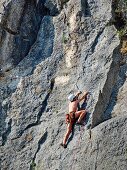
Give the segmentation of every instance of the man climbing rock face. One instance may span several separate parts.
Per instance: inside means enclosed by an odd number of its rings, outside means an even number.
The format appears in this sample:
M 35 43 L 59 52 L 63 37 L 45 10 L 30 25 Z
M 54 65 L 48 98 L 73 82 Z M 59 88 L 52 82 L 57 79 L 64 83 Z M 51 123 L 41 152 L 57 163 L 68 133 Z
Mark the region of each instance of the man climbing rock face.
M 62 145 L 65 149 L 67 147 L 66 143 L 68 139 L 71 132 L 72 132 L 73 126 L 77 119 L 77 124 L 82 125 L 81 120 L 82 122 L 82 120 L 86 114 L 86 110 L 82 110 L 78 111 L 78 104 L 82 101 L 84 100 L 85 102 L 87 99 L 88 92 L 84 92 L 83 96 L 81 97 L 79 97 L 82 92 L 78 92 L 76 95 L 72 94 L 70 94 L 68 98 L 69 100 L 69 112 L 70 113 L 66 114 L 66 116 L 67 130 L 62 143 L 61 142 L 61 147 Z

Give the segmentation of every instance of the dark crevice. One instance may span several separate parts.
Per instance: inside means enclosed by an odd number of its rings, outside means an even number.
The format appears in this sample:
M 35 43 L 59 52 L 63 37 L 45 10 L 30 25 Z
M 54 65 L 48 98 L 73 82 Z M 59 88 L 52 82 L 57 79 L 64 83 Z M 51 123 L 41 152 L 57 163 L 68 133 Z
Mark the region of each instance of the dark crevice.
M 41 107 L 39 112 L 38 113 L 36 122 L 29 124 L 24 130 L 20 131 L 18 136 L 14 138 L 12 138 L 12 140 L 16 139 L 20 137 L 21 137 L 24 132 L 25 131 L 31 128 L 32 127 L 36 126 L 36 125 L 40 124 L 40 119 L 42 115 L 42 114 L 45 110 L 48 103 L 48 100 L 53 89 L 55 81 L 53 80 L 55 79 L 52 79 L 50 85 L 50 89 L 49 87 L 48 93 L 43 101 L 41 105 L 43 106 Z
M 43 0 L 43 3 L 42 2 L 41 0 L 38 2 L 37 8 L 40 8 L 41 5 L 39 4 L 44 4 L 42 5 L 44 6 L 42 7 L 46 9 L 46 13 L 43 15 L 48 15 L 54 17 L 54 16 L 58 16 L 60 13 L 59 9 L 58 8 L 57 4 L 55 4 L 51 1 L 46 4 L 46 0 Z M 58 1 L 58 5 L 62 6 L 61 5 L 61 0 L 60 1 L 59 3 Z M 44 10 L 39 10 L 42 11 Z
M 11 132 L 11 128 L 12 120 L 11 118 L 8 123 L 8 126 L 6 130 L 2 135 L 2 146 L 4 146 L 7 140 L 7 138 Z
M 97 162 L 99 151 L 99 142 L 97 140 L 97 147 L 96 152 L 97 152 L 96 156 L 95 169 L 96 170 L 97 170 L 97 163 L 99 162 Z
M 33 73 L 37 64 L 41 63 L 42 61 L 51 56 L 52 56 L 53 50 L 54 38 L 55 34 L 54 31 L 54 27 L 52 18 L 48 18 L 47 20 L 43 22 L 44 26 L 43 27 L 43 31 L 42 36 L 40 33 L 40 36 L 44 37 L 42 41 L 40 42 L 39 40 L 39 44 L 43 44 L 42 48 L 39 50 L 35 52 L 37 53 L 32 54 L 33 57 L 33 54 L 35 59 L 36 57 L 36 62 L 34 61 L 32 65 L 32 69 L 30 74 L 34 74 Z M 47 44 L 49 44 L 50 42 L 50 45 L 48 49 L 47 48 Z M 45 38 L 45 42 L 44 40 Z
M 14 31 L 11 29 L 5 26 L 1 23 L 0 24 L 1 29 L 2 29 L 9 33 L 13 35 L 18 35 L 19 33 L 19 31 Z
M 61 10 L 62 10 L 64 6 L 68 1 L 69 3 L 69 0 L 58 0 L 59 2 L 59 6 L 60 4 Z
M 117 30 L 120 30 L 125 27 L 126 23 L 126 21 L 123 15 L 123 12 L 121 8 L 120 10 L 119 4 L 119 0 L 113 0 L 112 3 L 112 11 L 113 19 L 112 24 L 114 24 Z
M 37 38 L 38 32 L 40 28 L 42 19 L 45 16 L 49 14 L 49 10 L 43 5 L 45 4 L 40 1 L 39 1 L 37 6 L 36 7 L 35 1 L 31 2 L 30 1 L 26 1 L 22 14 L 20 18 L 20 20 L 18 28 L 20 30 L 20 34 L 19 36 L 15 36 L 15 40 L 14 40 L 16 45 L 14 50 L 12 56 L 14 62 L 14 66 L 16 66 L 23 58 L 27 56 L 32 46 L 35 42 Z M 20 54 L 18 58 L 17 60 L 17 55 L 15 55 L 15 52 L 17 49 L 20 50 Z M 27 24 L 31 24 L 33 26 L 30 28 L 28 28 Z M 27 21 L 26 22 L 26 17 L 31 18 Z M 33 11 L 32 9 L 33 7 Z
M 46 0 L 45 1 L 44 0 L 42 4 L 42 1 L 40 0 L 38 3 L 37 7 L 36 5 L 37 15 L 43 16 L 47 16 L 48 15 L 49 17 L 50 13 L 50 10 L 44 5 Z
M 96 46 L 98 43 L 98 41 L 105 28 L 104 28 L 100 31 L 99 32 L 96 37 L 91 47 L 91 50 L 93 54 L 94 52 L 94 51 L 96 47 Z
M 37 38 L 38 32 L 40 28 L 42 19 L 44 16 L 49 15 L 49 9 L 44 6 L 45 1 L 38 0 L 40 1 L 38 3 L 36 7 L 36 1 L 35 0 L 29 1 L 24 2 L 21 13 L 19 19 L 17 19 L 16 24 L 16 28 L 13 28 L 13 24 L 8 26 L 8 22 L 7 22 L 10 15 L 13 17 L 14 13 L 13 15 L 12 12 L 13 6 L 16 6 L 16 3 L 10 2 L 6 7 L 6 11 L 5 9 L 4 15 L 0 24 L 0 27 L 4 30 L 2 35 L 3 39 L 2 41 L 6 41 L 6 32 L 12 35 L 14 35 L 13 40 L 13 51 L 9 54 L 12 59 L 12 65 L 14 65 L 10 68 L 12 69 L 19 64 L 18 63 L 24 59 L 28 54 L 32 46 L 35 42 Z
M 81 0 L 82 14 L 83 12 L 84 17 L 90 17 L 91 15 L 90 6 L 89 8 L 88 0 Z
M 46 141 L 48 135 L 47 131 L 46 131 L 43 136 L 42 136 L 38 142 L 38 146 L 37 151 L 36 151 L 31 164 L 30 166 L 30 170 L 33 170 L 35 167 L 36 166 L 35 162 L 36 156 L 40 149 L 41 149 L 41 145 Z
M 48 135 L 47 131 L 46 131 L 43 136 L 42 136 L 38 142 L 38 147 L 33 159 L 34 161 L 36 157 L 36 156 L 40 149 L 42 144 L 46 141 Z

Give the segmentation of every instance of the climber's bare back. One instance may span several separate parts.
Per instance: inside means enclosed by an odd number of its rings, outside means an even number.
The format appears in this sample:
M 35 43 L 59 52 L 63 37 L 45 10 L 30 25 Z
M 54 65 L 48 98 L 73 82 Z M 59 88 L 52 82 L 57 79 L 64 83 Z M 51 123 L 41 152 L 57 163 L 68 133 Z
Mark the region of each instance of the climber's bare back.
M 70 102 L 69 105 L 69 113 L 72 112 L 76 112 L 77 111 L 77 107 L 79 102 L 79 100 L 75 100 L 77 101 Z

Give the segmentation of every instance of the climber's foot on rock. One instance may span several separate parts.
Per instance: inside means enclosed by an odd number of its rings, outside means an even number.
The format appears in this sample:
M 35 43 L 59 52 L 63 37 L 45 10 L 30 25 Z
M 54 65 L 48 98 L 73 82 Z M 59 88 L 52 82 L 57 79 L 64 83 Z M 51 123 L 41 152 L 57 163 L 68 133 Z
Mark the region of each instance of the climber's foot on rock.
M 62 143 L 60 144 L 63 148 L 67 148 L 67 145 Z

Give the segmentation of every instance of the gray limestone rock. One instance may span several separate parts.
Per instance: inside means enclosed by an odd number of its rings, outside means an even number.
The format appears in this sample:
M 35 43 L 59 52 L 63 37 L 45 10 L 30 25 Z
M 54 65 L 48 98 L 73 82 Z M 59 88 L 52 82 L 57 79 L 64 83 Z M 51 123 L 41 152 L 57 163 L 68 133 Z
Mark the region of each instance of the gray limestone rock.
M 10 70 L 20 62 L 28 53 L 35 41 L 39 30 L 41 21 L 44 15 L 48 14 L 48 9 L 44 6 L 43 2 L 39 1 L 37 5 L 36 4 L 34 0 L 30 1 L 26 1 L 24 0 L 22 1 L 18 0 L 14 0 L 12 1 L 7 2 L 9 3 L 4 2 L 0 5 L 2 6 L 3 3 L 5 10 L 4 8 L 3 14 L 1 18 L 0 27 L 1 28 L 0 35 L 1 39 L 0 46 L 0 67 L 3 71 L 3 72 L 7 71 L 6 72 Z
M 127 166 L 127 134 L 126 127 L 127 129 L 126 87 L 127 86 L 126 77 L 127 67 L 125 55 L 123 64 L 123 57 L 120 52 L 120 40 L 115 27 L 111 22 L 113 18 L 112 3 L 110 0 L 95 1 L 91 0 L 85 1 L 81 0 L 57 1 L 53 0 L 27 1 L 23 1 L 9 1 L 6 5 L 5 14 L 2 18 L 0 34 L 1 38 L 0 45 L 0 66 L 2 69 L 0 73 L 0 146 L 1 168 L 11 170 L 46 170 L 69 170 L 125 170 Z M 84 127 L 74 126 L 74 133 L 69 137 L 67 149 L 63 149 L 60 145 L 66 130 L 65 120 L 65 115 L 68 111 L 68 105 L 67 96 L 72 92 L 77 92 L 78 90 L 85 91 L 90 91 L 87 103 L 82 102 L 79 108 L 87 110 Z M 29 37 L 25 37 L 25 43 L 23 40 L 25 35 Z

